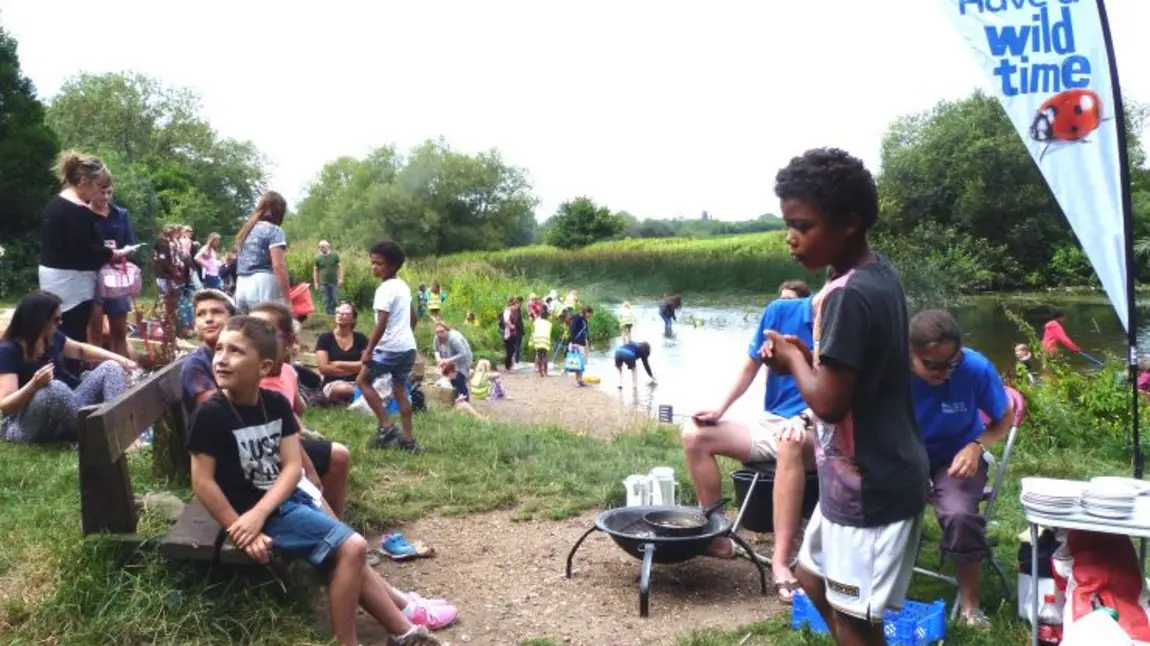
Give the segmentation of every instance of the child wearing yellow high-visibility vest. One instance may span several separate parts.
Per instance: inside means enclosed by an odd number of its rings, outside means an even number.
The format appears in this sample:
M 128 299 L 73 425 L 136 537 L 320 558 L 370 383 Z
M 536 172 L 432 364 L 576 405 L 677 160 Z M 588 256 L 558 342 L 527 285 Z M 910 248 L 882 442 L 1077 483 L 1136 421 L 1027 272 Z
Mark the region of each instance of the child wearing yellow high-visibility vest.
M 631 340 L 631 334 L 635 320 L 635 313 L 632 304 L 628 301 L 624 301 L 621 306 L 619 314 L 619 318 L 622 334 L 622 343 L 627 345 Z
M 541 377 L 546 377 L 548 373 L 549 355 L 551 348 L 552 323 L 548 317 L 547 309 L 543 306 L 539 316 L 534 319 L 531 341 L 535 351 L 535 366 L 537 374 Z

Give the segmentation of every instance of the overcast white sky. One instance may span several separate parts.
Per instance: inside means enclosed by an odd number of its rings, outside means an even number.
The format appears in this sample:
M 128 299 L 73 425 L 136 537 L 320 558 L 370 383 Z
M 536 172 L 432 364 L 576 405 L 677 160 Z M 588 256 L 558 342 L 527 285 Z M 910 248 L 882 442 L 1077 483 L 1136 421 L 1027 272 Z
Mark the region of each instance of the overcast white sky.
M 666 0 L 586 0 L 576 3 L 518 0 L 311 2 L 290 8 L 287 2 L 240 0 L 175 3 L 152 0 L 0 0 L 0 22 L 18 39 L 22 66 L 46 100 L 74 73 L 136 70 L 200 92 L 207 117 L 224 136 L 253 140 L 272 162 L 272 185 L 294 201 L 325 162 L 393 142 L 405 148 L 441 134 L 457 149 L 473 152 L 497 146 L 508 162 L 527 169 L 542 203 L 537 214 L 546 218 L 562 200 L 583 194 L 641 217 L 697 216 L 704 209 L 722 219 L 742 219 L 777 210 L 772 176 L 792 156 L 817 145 L 839 145 L 877 167 L 880 140 L 890 120 L 987 85 L 969 50 L 935 0 L 757 0 L 722 2 Z M 1107 0 L 1125 95 L 1150 102 L 1150 0 Z

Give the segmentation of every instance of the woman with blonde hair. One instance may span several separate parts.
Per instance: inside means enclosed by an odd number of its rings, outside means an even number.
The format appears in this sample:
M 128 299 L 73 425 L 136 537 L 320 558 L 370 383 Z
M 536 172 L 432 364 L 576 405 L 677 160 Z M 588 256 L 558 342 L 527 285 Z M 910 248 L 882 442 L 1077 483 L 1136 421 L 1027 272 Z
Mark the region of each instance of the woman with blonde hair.
M 60 154 L 54 170 L 64 188 L 48 202 L 43 211 L 41 234 L 41 260 L 38 272 L 40 288 L 61 298 L 61 317 L 59 329 L 68 338 L 83 343 L 88 342 L 88 326 L 96 294 L 98 270 L 113 259 L 120 260 L 136 250 L 134 246 L 113 250 L 107 246 L 97 230 L 94 213 L 87 207 L 90 202 L 103 196 L 103 191 L 112 184 L 110 172 L 98 157 L 65 150 Z
M 286 236 L 281 226 L 286 213 L 286 200 L 276 191 L 267 191 L 260 199 L 255 209 L 237 235 L 235 241 L 238 252 L 236 271 L 237 281 L 235 298 L 238 312 L 246 313 L 252 305 L 265 301 L 274 300 L 286 303 L 291 290 L 286 264 Z
M 220 247 L 221 237 L 219 233 L 213 231 L 194 259 L 202 270 L 204 288 L 222 289 L 223 285 L 220 275 Z

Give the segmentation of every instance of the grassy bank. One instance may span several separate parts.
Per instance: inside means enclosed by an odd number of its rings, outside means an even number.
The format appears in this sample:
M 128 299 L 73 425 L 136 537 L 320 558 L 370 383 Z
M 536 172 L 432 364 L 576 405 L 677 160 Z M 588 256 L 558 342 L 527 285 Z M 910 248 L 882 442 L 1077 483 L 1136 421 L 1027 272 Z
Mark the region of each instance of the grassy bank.
M 154 542 L 130 553 L 105 540 L 82 541 L 77 530 L 79 510 L 75 449 L 32 448 L 3 444 L 0 450 L 0 531 L 6 538 L 0 550 L 0 637 L 12 644 L 178 643 L 183 644 L 320 644 L 323 631 L 309 606 L 316 584 L 305 572 L 285 593 L 260 571 L 237 574 L 184 564 L 169 564 L 156 555 Z M 309 411 L 307 423 L 351 447 L 356 460 L 347 519 L 366 533 L 402 526 L 404 522 L 430 514 L 462 515 L 511 508 L 521 517 L 561 519 L 586 509 L 621 503 L 619 476 L 663 463 L 675 466 L 685 493 L 690 491 L 675 431 L 651 429 L 604 442 L 555 429 L 482 422 L 451 413 L 432 412 L 418 418 L 420 436 L 429 450 L 417 457 L 367 449 L 372 425 L 361 415 L 337 410 Z M 1000 502 L 997 552 L 1009 573 L 1016 562 L 1017 536 L 1026 526 L 1018 500 L 1018 478 L 1027 475 L 1081 478 L 1129 471 L 1122 390 L 1110 373 L 1089 377 L 1059 370 L 1058 384 L 1029 389 L 1030 412 Z M 828 640 L 791 633 L 783 617 L 723 632 L 707 631 L 685 636 L 678 646 L 745 646 L 749 644 L 829 644 Z M 989 576 L 981 595 L 996 630 L 981 634 L 950 627 L 947 643 L 985 645 L 1022 641 L 1026 631 Z M 169 483 L 154 481 L 146 453 L 132 455 L 131 465 L 137 492 L 166 489 Z M 917 600 L 953 599 L 948 587 L 916 578 L 910 596 Z M 924 558 L 932 562 L 939 529 L 930 519 Z M 142 533 L 159 534 L 164 522 L 145 514 Z
M 437 278 L 465 286 L 474 281 L 483 290 L 484 283 L 504 279 L 510 283 L 494 285 L 500 289 L 517 286 L 542 293 L 553 287 L 563 294 L 569 289 L 579 289 L 582 296 L 615 300 L 658 297 L 674 293 L 690 294 L 696 302 L 699 296 L 720 293 L 760 297 L 775 293 L 781 282 L 799 277 L 817 288 L 823 283 L 824 273 L 804 270 L 789 254 L 784 231 L 715 237 L 639 239 L 603 242 L 570 251 L 540 244 L 491 252 L 466 253 L 413 262 L 405 275 L 415 284 Z M 900 270 L 909 296 L 919 304 L 941 306 L 953 302 L 959 295 L 992 289 L 998 279 L 987 256 L 993 250 L 973 252 L 952 239 L 890 239 L 878 237 L 873 246 L 890 257 Z M 291 270 L 310 276 L 310 251 L 289 253 Z M 350 291 L 362 300 L 368 298 L 374 283 L 361 284 L 356 279 Z M 304 251 L 315 248 L 309 240 L 293 246 Z M 364 253 L 352 252 L 353 263 L 366 257 Z M 490 298 L 477 305 L 491 311 Z
M 604 285 L 607 292 L 639 296 L 656 296 L 675 292 L 698 293 L 720 291 L 759 294 L 774 293 L 782 281 L 799 277 L 814 283 L 822 283 L 821 274 L 805 271 L 790 257 L 782 231 L 698 239 L 682 238 L 626 240 L 600 243 L 576 250 L 564 250 L 542 245 L 510 249 L 505 251 L 454 256 L 440 260 L 440 266 L 448 266 L 464 260 L 482 260 L 499 269 L 520 275 L 541 276 L 578 286 Z

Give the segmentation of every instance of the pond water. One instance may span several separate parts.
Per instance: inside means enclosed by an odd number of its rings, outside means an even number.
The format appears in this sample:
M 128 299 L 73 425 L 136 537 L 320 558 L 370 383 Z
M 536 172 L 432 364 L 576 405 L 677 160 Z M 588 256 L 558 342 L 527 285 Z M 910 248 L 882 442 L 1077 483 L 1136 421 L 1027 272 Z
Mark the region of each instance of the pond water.
M 718 406 L 737 377 L 764 304 L 742 303 L 724 307 L 692 307 L 688 301 L 680 312 L 672 337 L 664 337 L 656 303 L 635 303 L 636 321 L 632 339 L 652 344 L 651 366 L 659 383 L 650 387 L 640 365 L 639 388 L 632 390 L 630 374 L 625 374 L 622 390 L 613 361 L 613 350 L 619 343 L 618 337 L 609 344 L 600 344 L 589 356 L 587 372 L 603 379 L 598 387 L 627 403 L 656 416 L 659 405 L 672 405 L 676 416 Z M 1102 360 L 1106 355 L 1125 356 L 1125 334 L 1109 302 L 1086 302 L 1063 299 L 1041 300 L 1037 297 L 979 298 L 952 310 L 963 328 L 968 345 L 986 354 L 1003 373 L 1013 365 L 1013 346 L 1027 339 L 1008 315 L 1008 311 L 1020 316 L 1040 334 L 1052 306 L 1062 309 L 1066 315 L 1065 327 L 1070 337 L 1087 353 Z M 762 410 L 765 382 L 760 375 L 744 396 L 729 409 L 728 416 L 751 416 Z M 1140 307 L 1140 345 L 1145 355 L 1150 353 L 1150 307 Z M 1074 364 L 1086 369 L 1094 365 L 1084 358 L 1074 357 Z

